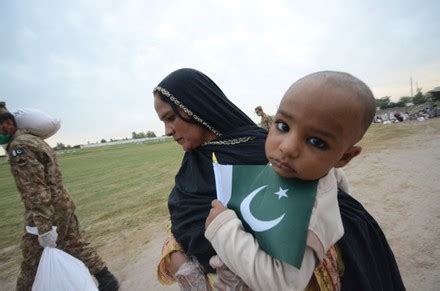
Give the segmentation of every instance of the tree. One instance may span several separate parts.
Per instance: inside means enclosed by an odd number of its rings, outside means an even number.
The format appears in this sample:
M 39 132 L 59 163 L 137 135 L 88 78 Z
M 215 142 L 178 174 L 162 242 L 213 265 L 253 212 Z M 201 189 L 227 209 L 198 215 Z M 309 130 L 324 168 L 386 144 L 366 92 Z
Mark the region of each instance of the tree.
M 147 131 L 146 136 L 146 137 L 151 138 L 156 137 L 156 134 L 152 131 Z
M 376 99 L 376 106 L 380 108 L 380 109 L 384 109 L 389 108 L 390 104 L 390 96 L 385 96 L 383 97 L 379 98 L 381 99 Z
M 55 147 L 54 146 L 54 150 L 60 150 L 71 149 L 72 147 L 71 145 L 67 145 L 67 146 L 62 143 L 57 143 Z
M 401 101 L 397 101 L 399 102 L 390 102 L 388 108 L 394 108 L 405 107 L 406 105 L 406 103 Z
M 408 103 L 412 103 L 413 99 L 413 97 L 405 96 L 401 97 L 400 96 L 399 102 L 402 102 L 406 104 Z
M 426 98 L 422 92 L 421 88 L 419 88 L 417 89 L 417 93 L 413 98 L 413 102 L 415 105 L 418 104 L 422 104 L 426 102 L 427 101 Z
M 101 142 L 102 143 L 106 143 L 107 141 L 105 139 L 101 139 L 100 143 Z
M 66 149 L 66 146 L 62 143 L 57 143 L 55 147 L 55 150 L 62 150 Z
M 145 138 L 146 136 L 146 134 L 142 132 L 138 133 L 134 132 L 132 132 L 132 139 L 138 139 Z

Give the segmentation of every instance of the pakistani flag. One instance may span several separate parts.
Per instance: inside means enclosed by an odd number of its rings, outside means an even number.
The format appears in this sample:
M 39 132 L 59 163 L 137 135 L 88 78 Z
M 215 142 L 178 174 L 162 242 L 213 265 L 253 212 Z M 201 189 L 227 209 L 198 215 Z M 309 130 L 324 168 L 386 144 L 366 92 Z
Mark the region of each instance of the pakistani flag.
M 270 255 L 299 269 L 302 262 L 305 250 L 309 222 L 316 195 L 318 181 L 304 181 L 296 179 L 288 179 L 281 177 L 275 173 L 270 165 L 263 166 L 259 165 L 221 165 L 215 162 L 213 163 L 216 183 L 217 197 L 226 207 L 235 211 L 247 231 L 253 234 L 259 243 L 261 249 Z

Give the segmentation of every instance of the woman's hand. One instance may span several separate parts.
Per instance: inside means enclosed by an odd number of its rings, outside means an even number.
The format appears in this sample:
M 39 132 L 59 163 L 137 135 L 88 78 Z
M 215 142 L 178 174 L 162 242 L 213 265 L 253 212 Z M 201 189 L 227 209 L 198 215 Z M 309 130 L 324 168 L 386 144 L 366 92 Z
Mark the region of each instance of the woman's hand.
M 178 251 L 174 251 L 170 256 L 170 270 L 173 276 L 175 274 L 183 264 L 189 261 L 189 258 L 182 252 Z
M 219 214 L 227 209 L 223 205 L 219 200 L 213 200 L 211 204 L 212 207 L 208 216 L 205 223 L 205 228 L 209 228 L 208 227 L 210 224 Z

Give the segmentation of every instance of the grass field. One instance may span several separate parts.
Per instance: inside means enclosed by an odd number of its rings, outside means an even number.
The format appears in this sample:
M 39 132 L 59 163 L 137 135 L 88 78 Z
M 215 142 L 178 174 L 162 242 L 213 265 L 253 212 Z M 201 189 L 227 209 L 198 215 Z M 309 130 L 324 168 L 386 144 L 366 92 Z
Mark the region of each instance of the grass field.
M 79 149 L 74 152 L 60 154 L 59 159 L 66 185 L 77 206 L 77 213 L 81 226 L 95 246 L 99 247 L 124 231 L 137 228 L 143 225 L 166 220 L 168 215 L 166 204 L 167 197 L 172 187 L 183 153 L 180 147 L 172 141 L 153 144 L 110 146 L 86 149 Z M 23 206 L 13 178 L 10 173 L 9 164 L 4 160 L 0 160 L 0 277 L 2 281 L 12 276 L 16 276 L 17 265 L 21 255 L 18 247 L 23 230 Z M 387 125 L 373 125 L 368 132 L 362 142 L 365 152 L 384 149 L 390 141 L 404 137 L 432 126 L 438 127 L 439 123 L 421 122 L 406 122 L 406 123 Z
M 94 245 L 99 245 L 121 231 L 166 218 L 167 214 L 166 200 L 174 181 L 174 177 L 179 166 L 183 153 L 180 147 L 172 141 L 158 143 L 137 145 L 111 146 L 87 149 L 79 149 L 74 152 L 59 155 L 59 160 L 62 170 L 65 184 L 74 200 L 77 206 L 77 213 L 82 228 L 93 241 Z M 23 206 L 8 164 L 4 159 L 0 163 L 0 259 L 2 263 L 0 271 L 4 270 L 5 262 L 14 263 L 15 259 L 19 259 L 18 245 L 23 231 Z

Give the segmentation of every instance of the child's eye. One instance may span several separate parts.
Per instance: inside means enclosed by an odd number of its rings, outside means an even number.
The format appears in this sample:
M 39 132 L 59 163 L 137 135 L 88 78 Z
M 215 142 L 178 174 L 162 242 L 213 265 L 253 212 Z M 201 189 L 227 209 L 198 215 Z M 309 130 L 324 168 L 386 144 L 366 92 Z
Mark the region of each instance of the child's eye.
M 326 149 L 328 147 L 327 143 L 320 139 L 321 138 L 312 137 L 307 140 L 307 141 L 309 144 L 319 149 Z
M 289 131 L 289 127 L 286 123 L 280 122 L 275 122 L 275 125 L 278 130 L 282 132 L 287 132 Z

